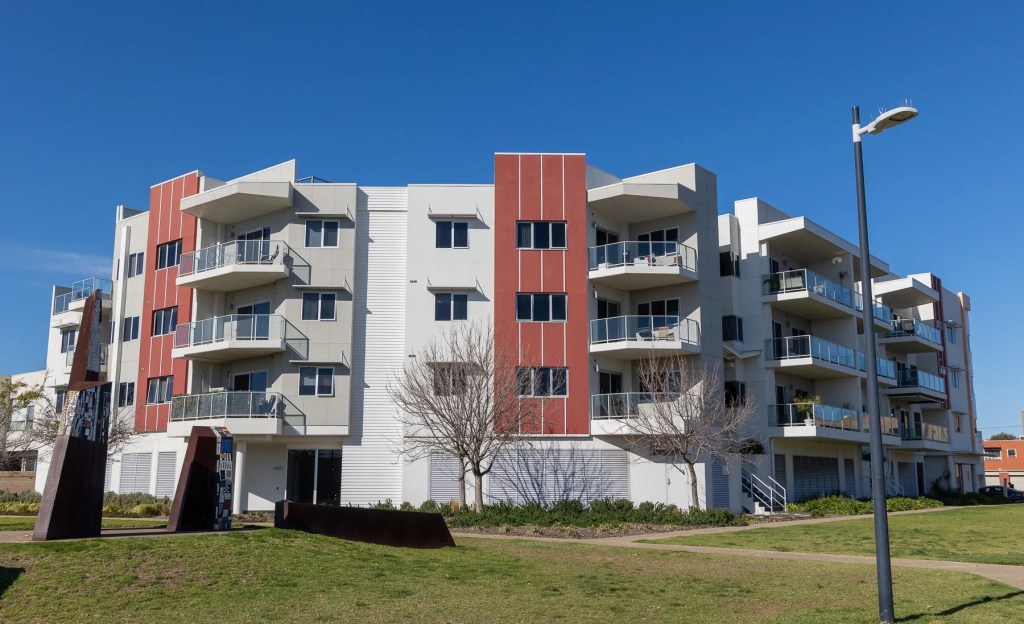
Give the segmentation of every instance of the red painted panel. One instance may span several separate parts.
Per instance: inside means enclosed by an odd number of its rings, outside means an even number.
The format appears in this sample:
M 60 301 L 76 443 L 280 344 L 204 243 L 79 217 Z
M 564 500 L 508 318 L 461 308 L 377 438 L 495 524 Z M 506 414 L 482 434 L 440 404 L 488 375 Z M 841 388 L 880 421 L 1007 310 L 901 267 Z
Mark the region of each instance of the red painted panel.
M 173 394 L 185 394 L 187 387 L 187 361 L 172 361 L 173 335 L 152 336 L 152 316 L 154 310 L 177 305 L 177 323 L 188 323 L 191 319 L 192 289 L 176 287 L 177 266 L 157 271 L 157 246 L 182 238 L 182 253 L 194 251 L 196 226 L 194 217 L 180 212 L 180 198 L 198 193 L 199 177 L 196 171 L 152 187 L 150 197 L 150 212 L 144 276 L 145 283 L 142 315 L 140 319 L 140 350 L 135 421 L 136 432 L 165 431 L 170 411 L 170 405 L 146 405 L 149 378 L 174 374 Z
M 518 365 L 569 366 L 569 396 L 568 400 L 550 399 L 544 401 L 541 431 L 546 434 L 589 434 L 589 354 L 587 338 L 588 313 L 587 306 L 588 286 L 586 264 L 586 196 L 584 156 L 544 155 L 511 155 L 495 156 L 495 328 L 499 335 L 510 334 L 519 336 L 520 353 Z M 515 220 L 560 220 L 567 220 L 568 251 L 515 251 Z M 516 292 L 568 293 L 568 323 L 516 323 L 514 314 Z M 500 261 L 511 256 L 519 259 L 515 264 Z

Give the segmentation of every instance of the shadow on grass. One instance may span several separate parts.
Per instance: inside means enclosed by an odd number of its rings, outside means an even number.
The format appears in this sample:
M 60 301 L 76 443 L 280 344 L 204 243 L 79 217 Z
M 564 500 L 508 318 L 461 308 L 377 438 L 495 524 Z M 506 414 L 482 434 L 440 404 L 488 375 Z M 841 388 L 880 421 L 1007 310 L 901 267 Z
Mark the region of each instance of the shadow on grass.
M 26 570 L 23 568 L 12 568 L 0 566 L 0 598 L 2 598 L 4 594 L 17 579 Z
M 100 538 L 145 537 L 177 535 L 186 535 L 191 534 L 196 535 L 217 534 L 232 533 L 256 531 L 265 529 L 270 527 L 255 525 L 244 525 L 234 527 L 227 531 L 183 531 L 174 533 L 168 532 L 165 525 L 158 525 L 153 527 L 127 529 L 103 528 L 101 532 Z
M 896 618 L 894 622 L 911 622 L 926 618 L 930 621 L 937 616 L 947 616 L 952 615 L 969 608 L 996 601 L 1005 600 L 1024 595 L 1024 590 L 1018 590 L 999 596 L 985 596 L 977 600 L 966 603 L 935 613 L 920 613 Z

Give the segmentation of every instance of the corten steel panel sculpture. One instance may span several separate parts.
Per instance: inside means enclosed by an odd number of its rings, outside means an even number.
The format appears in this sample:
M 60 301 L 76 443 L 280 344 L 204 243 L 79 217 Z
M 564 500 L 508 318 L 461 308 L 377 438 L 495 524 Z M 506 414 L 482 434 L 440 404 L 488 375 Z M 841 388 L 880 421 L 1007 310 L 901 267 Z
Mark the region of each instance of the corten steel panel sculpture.
M 299 503 L 280 501 L 275 504 L 275 527 L 326 535 L 347 540 L 410 548 L 439 548 L 456 545 L 442 516 L 435 513 L 375 509 Z
M 32 539 L 37 541 L 100 536 L 110 415 L 111 383 L 100 381 L 102 292 L 96 289 L 86 300 L 74 354 L 62 418 L 63 431 L 56 440 Z
M 222 427 L 194 427 L 191 432 L 170 512 L 167 530 L 173 532 L 227 530 L 231 527 L 233 447 L 233 439 L 227 429 Z

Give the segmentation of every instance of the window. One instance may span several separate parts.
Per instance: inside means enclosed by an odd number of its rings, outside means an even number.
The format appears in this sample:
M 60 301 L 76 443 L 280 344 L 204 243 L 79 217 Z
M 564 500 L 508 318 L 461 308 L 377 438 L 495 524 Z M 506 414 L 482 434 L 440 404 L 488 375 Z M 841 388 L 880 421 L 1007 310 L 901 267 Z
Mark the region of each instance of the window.
M 954 415 L 954 430 L 957 432 L 962 432 L 963 428 L 963 415 L 959 413 L 954 412 L 953 417 Z
M 516 300 L 516 321 L 534 321 L 538 322 L 555 321 L 566 321 L 566 295 L 541 293 L 535 294 L 517 293 Z
M 133 317 L 125 317 L 122 323 L 122 341 L 126 342 L 129 341 L 139 339 L 139 328 L 140 324 L 138 315 Z
M 517 371 L 518 395 L 522 397 L 567 397 L 567 381 L 568 369 L 564 367 L 519 367 Z
M 949 374 L 951 386 L 954 388 L 960 388 L 960 377 L 962 371 L 958 370 L 950 370 Z
M 1001 448 L 995 447 L 984 447 L 985 460 L 1001 460 Z
M 333 387 L 334 367 L 300 367 L 299 382 L 299 396 L 333 396 Z
M 152 335 L 155 336 L 170 334 L 175 331 L 176 323 L 176 307 L 172 307 L 153 311 L 153 324 Z
M 651 315 L 656 316 L 679 316 L 680 305 L 678 299 L 671 299 L 667 300 L 660 300 L 637 304 L 637 314 L 641 316 L 647 316 Z
M 127 270 L 127 277 L 133 277 L 137 275 L 141 275 L 144 271 L 144 253 L 142 252 L 129 254 L 126 268 Z
M 117 403 L 118 407 L 124 407 L 134 405 L 135 386 L 135 382 L 121 382 L 118 387 L 118 396 Z
M 113 344 L 115 341 L 116 335 L 115 331 L 116 327 L 116 322 L 112 320 L 108 322 L 108 344 Z
M 435 321 L 468 320 L 468 295 L 460 293 L 435 293 Z
M 661 256 L 670 253 L 678 253 L 678 248 L 677 243 L 679 239 L 679 232 L 678 228 L 670 228 L 668 229 L 658 230 L 643 234 L 637 235 L 637 241 L 643 243 L 650 243 L 649 249 L 647 245 L 640 245 L 639 251 L 640 255 L 650 255 Z
M 438 396 L 462 395 L 468 390 L 470 366 L 464 363 L 432 363 L 431 367 L 433 371 L 433 393 Z
M 720 252 L 720 276 L 731 276 L 740 277 L 740 268 L 738 255 L 732 252 Z
M 468 222 L 462 221 L 437 221 L 435 226 L 436 228 L 436 248 L 468 248 Z
M 165 376 L 161 377 L 151 378 L 148 381 L 147 404 L 161 404 L 171 402 L 173 387 L 173 376 Z
M 566 249 L 566 223 L 558 221 L 538 221 L 534 222 L 520 221 L 517 225 L 517 249 Z
M 157 269 L 163 269 L 179 265 L 180 260 L 182 240 L 178 240 L 162 244 L 157 246 Z
M 77 334 L 77 329 L 64 329 L 61 333 L 61 353 L 66 353 L 74 350 Z
M 743 329 L 742 318 L 734 315 L 728 315 L 723 317 L 723 341 L 743 341 Z
M 952 344 L 956 344 L 957 340 L 957 336 L 956 327 L 947 325 L 946 330 L 946 337 L 947 343 Z
M 305 246 L 308 248 L 316 248 L 325 247 L 334 248 L 339 247 L 339 236 L 340 222 L 336 220 L 332 221 L 326 220 L 307 220 L 306 225 Z
M 1010 458 L 1016 458 L 1017 456 L 1017 450 L 1012 448 L 1008 449 L 1007 450 L 1007 457 Z
M 746 386 L 744 382 L 734 381 L 725 381 L 724 390 L 725 403 L 727 407 L 746 405 Z
M 66 400 L 67 390 L 57 390 L 55 400 L 55 409 L 58 414 L 61 414 L 64 410 Z
M 332 321 L 336 319 L 336 293 L 303 293 L 301 319 L 306 320 Z

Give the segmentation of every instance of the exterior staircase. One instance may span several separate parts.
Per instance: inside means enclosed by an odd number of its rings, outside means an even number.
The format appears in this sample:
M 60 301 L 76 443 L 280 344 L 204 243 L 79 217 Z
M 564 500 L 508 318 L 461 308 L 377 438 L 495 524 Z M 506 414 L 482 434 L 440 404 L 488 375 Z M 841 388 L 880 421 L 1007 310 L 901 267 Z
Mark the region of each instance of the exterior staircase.
M 767 475 L 760 475 L 750 468 L 744 466 L 741 470 L 741 491 L 745 510 L 757 516 L 770 515 L 786 511 L 787 505 L 787 496 L 785 488 L 771 477 Z

